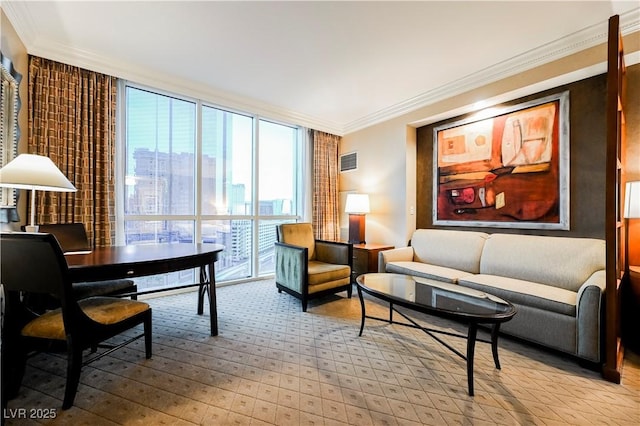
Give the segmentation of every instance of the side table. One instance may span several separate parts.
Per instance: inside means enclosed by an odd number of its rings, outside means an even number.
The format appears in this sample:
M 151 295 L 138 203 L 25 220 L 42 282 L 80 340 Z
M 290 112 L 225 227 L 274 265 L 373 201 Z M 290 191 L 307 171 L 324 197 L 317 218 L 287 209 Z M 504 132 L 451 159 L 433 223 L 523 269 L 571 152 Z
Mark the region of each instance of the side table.
M 380 251 L 389 250 L 395 247 L 391 245 L 367 243 L 365 244 L 353 244 L 353 259 L 352 282 L 355 282 L 356 277 L 362 274 L 374 272 L 378 272 L 378 255 Z

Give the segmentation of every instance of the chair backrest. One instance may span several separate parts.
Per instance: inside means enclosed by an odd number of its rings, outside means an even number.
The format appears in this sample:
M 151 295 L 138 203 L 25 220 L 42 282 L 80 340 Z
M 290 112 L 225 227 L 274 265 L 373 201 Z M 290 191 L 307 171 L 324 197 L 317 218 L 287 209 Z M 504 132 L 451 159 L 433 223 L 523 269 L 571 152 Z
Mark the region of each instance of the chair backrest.
M 91 250 L 85 227 L 83 223 L 66 223 L 62 224 L 47 224 L 39 225 L 39 232 L 53 234 L 58 241 L 64 252 Z
M 58 242 L 51 234 L 14 232 L 16 233 L 1 233 L 0 238 L 0 279 L 6 291 L 25 291 L 33 293 L 41 293 L 50 294 L 60 299 L 63 298 L 62 289 L 63 283 L 67 278 L 68 269 L 64 255 Z
M 81 311 L 75 299 L 68 271 L 68 267 L 61 248 L 55 237 L 51 234 L 14 232 L 16 233 L 0 233 L 0 282 L 2 283 L 7 300 L 17 300 L 15 296 L 20 292 L 51 295 L 60 301 L 63 309 L 64 322 L 66 328 L 70 318 L 75 316 Z
M 277 239 L 279 242 L 308 248 L 308 259 L 311 260 L 315 259 L 315 240 L 311 223 L 289 223 L 287 224 L 283 224 L 277 225 Z

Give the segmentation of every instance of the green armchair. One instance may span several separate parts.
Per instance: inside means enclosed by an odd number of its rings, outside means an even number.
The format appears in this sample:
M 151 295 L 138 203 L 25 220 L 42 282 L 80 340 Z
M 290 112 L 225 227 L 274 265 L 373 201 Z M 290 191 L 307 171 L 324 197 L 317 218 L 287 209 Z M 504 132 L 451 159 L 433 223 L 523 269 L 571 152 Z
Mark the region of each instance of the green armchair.
M 301 300 L 303 313 L 307 311 L 308 300 L 346 290 L 349 298 L 352 294 L 351 272 L 352 268 L 353 249 L 352 244 L 339 242 L 315 240 L 311 223 L 295 223 L 277 225 L 277 241 L 275 245 L 276 267 L 276 285 L 279 293 L 284 291 Z

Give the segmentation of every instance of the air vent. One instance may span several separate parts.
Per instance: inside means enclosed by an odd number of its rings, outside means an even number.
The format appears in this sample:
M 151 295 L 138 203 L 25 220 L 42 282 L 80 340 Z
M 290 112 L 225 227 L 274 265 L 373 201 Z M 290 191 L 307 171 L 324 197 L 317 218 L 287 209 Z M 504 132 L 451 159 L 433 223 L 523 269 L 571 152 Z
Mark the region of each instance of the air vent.
M 340 156 L 340 172 L 355 170 L 357 169 L 357 152 L 350 153 L 344 154 Z

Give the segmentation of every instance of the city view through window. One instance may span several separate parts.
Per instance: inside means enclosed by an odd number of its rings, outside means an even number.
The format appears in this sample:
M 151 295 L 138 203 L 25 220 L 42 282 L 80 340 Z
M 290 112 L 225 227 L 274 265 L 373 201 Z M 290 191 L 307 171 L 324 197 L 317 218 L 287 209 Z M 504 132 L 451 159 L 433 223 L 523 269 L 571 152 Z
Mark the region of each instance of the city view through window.
M 126 85 L 125 171 L 124 192 L 124 242 L 128 244 L 198 242 L 223 244 L 225 248 L 216 264 L 216 278 L 218 282 L 274 273 L 274 243 L 276 239 L 275 226 L 279 223 L 295 221 L 299 215 L 301 150 L 297 128 L 264 120 L 251 115 L 227 111 L 194 101 L 156 93 Z M 195 282 L 193 270 L 136 280 L 142 288 L 162 285 Z

